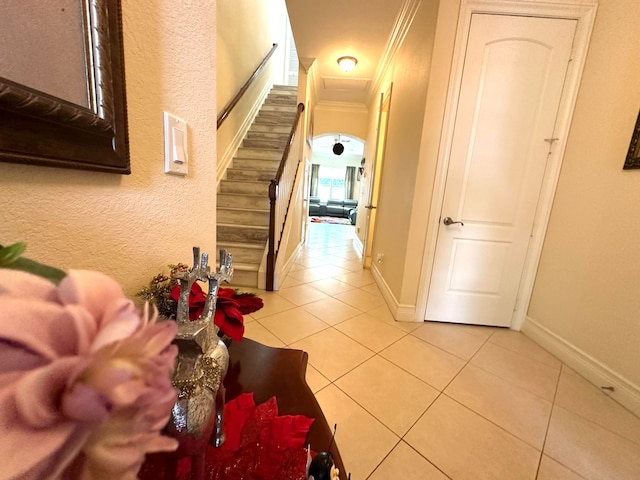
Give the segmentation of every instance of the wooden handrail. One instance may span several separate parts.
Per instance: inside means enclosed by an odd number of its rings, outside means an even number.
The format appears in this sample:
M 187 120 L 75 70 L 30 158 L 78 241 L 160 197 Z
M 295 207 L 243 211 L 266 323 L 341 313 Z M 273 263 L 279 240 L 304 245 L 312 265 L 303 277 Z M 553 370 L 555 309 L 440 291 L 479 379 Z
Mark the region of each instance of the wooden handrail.
M 284 151 L 280 162 L 279 167 L 274 178 L 271 182 L 279 183 L 283 173 L 284 169 L 293 141 L 298 126 L 299 120 L 301 116 L 304 111 L 305 107 L 303 103 L 298 103 L 297 110 L 295 120 L 290 132 L 289 138 Z
M 291 129 L 287 143 L 281 159 L 280 164 L 275 176 L 271 181 L 269 187 L 270 212 L 269 213 L 269 232 L 268 249 L 266 271 L 266 291 L 273 291 L 274 284 L 275 264 L 277 254 L 275 246 L 276 200 L 277 202 L 279 184 L 292 146 L 301 116 L 305 108 L 303 103 L 299 103 L 297 107 L 297 111 L 293 125 Z
M 217 129 L 219 129 L 221 125 L 228 116 L 244 94 L 245 94 L 249 87 L 265 67 L 268 61 L 278 47 L 278 44 L 274 43 L 272 47 L 260 64 L 234 97 L 224 108 L 217 118 Z

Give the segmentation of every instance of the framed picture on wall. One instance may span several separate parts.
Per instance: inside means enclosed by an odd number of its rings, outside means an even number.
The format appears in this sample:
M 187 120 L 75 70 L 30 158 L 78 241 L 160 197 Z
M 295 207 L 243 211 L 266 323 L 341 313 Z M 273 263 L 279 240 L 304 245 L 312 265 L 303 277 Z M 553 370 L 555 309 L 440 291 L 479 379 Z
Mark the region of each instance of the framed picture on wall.
M 624 164 L 623 169 L 635 169 L 640 168 L 640 150 L 639 146 L 640 132 L 640 114 L 639 112 L 636 122 L 631 139 L 629 148 L 626 159 Z
M 74 11 L 60 7 L 64 2 L 43 2 L 39 0 L 24 0 L 20 2 L 3 2 L 0 7 L 0 18 L 11 19 L 11 28 L 2 27 L 4 35 L 0 40 L 0 51 L 13 53 L 0 57 L 0 162 L 22 163 L 74 169 L 92 170 L 118 174 L 130 174 L 130 168 L 120 0 L 93 0 L 82 2 L 66 2 L 78 6 Z

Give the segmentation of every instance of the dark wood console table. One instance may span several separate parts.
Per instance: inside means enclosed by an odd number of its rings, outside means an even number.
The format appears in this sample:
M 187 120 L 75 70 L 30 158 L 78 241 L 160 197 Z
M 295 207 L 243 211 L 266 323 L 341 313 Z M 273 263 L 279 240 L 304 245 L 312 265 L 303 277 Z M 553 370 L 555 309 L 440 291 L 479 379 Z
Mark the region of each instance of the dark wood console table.
M 307 384 L 305 378 L 308 359 L 308 353 L 298 350 L 269 347 L 246 338 L 239 342 L 233 342 L 229 348 L 230 359 L 228 371 L 224 381 L 226 389 L 226 401 L 232 400 L 243 393 L 253 393 L 255 405 L 260 405 L 274 396 L 277 402 L 279 415 L 303 415 L 314 420 L 308 432 L 307 441 L 315 452 L 327 451 L 329 445 L 336 466 L 340 472 L 340 480 L 347 480 L 347 475 L 336 443 L 332 441 L 333 429 L 329 425 L 313 393 Z M 163 453 L 149 454 L 139 476 L 142 480 L 173 479 L 177 477 L 179 457 L 175 454 Z
M 270 347 L 246 338 L 239 342 L 233 342 L 229 348 L 230 360 L 228 372 L 224 381 L 227 402 L 243 393 L 253 393 L 256 406 L 275 396 L 277 400 L 279 415 L 302 415 L 315 419 L 308 433 L 308 441 L 315 452 L 326 451 L 329 446 L 336 466 L 340 471 L 340 480 L 347 480 L 347 475 L 335 440 L 331 446 L 333 428 L 328 423 L 313 393 L 307 384 L 305 379 L 308 355 L 305 351 Z

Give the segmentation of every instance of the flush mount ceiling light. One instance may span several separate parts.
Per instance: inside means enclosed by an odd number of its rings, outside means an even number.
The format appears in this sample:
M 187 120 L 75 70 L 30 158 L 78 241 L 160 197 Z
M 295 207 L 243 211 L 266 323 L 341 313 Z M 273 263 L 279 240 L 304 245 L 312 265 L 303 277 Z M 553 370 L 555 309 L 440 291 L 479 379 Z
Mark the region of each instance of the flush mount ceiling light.
M 348 73 L 353 70 L 353 69 L 359 61 L 354 57 L 352 56 L 343 56 L 339 58 L 338 57 L 337 62 L 342 70 L 346 73 Z

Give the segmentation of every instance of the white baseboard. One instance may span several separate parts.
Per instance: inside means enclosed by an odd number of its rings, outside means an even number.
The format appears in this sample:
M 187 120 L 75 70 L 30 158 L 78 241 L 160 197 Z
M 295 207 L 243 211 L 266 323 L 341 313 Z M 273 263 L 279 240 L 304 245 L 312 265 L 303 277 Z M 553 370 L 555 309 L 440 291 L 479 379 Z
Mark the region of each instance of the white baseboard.
M 405 322 L 416 322 L 416 305 L 403 305 L 398 302 L 393 293 L 377 268 L 376 264 L 373 263 L 370 268 L 375 281 L 383 296 L 395 320 Z
M 295 252 L 288 258 L 286 262 L 281 269 L 276 268 L 276 270 L 274 273 L 274 291 L 279 291 L 281 283 L 285 280 L 287 276 L 301 252 L 303 246 L 301 242 L 296 248 Z
M 353 240 L 353 245 L 356 250 L 361 257 L 364 255 L 364 246 L 358 235 L 354 233 Z
M 271 81 L 269 81 L 260 93 L 251 109 L 245 118 L 242 124 L 236 133 L 232 141 L 223 155 L 218 158 L 216 170 L 217 178 L 217 183 L 219 184 L 231 162 L 237 150 L 240 146 L 247 133 L 264 102 L 273 85 Z
M 610 386 L 614 388 L 614 392 L 603 391 L 636 415 L 640 416 L 640 388 L 591 356 L 560 337 L 527 315 L 527 317 L 521 332 L 543 347 L 596 386 Z
M 267 243 L 263 252 L 263 256 L 261 262 L 258 272 L 258 289 L 266 290 L 266 259 L 268 252 L 268 243 Z

